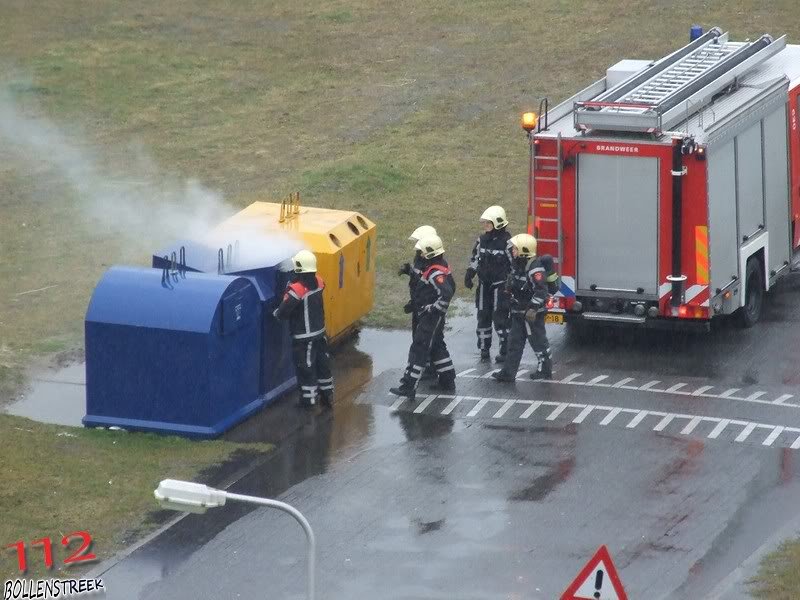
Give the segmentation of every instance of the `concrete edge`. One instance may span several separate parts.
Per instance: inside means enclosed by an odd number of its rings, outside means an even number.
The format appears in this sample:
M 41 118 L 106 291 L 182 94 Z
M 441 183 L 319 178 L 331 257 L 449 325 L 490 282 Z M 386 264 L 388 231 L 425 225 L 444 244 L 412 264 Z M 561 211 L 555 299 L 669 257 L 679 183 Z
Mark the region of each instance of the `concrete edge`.
M 745 587 L 745 581 L 754 575 L 757 571 L 759 564 L 765 555 L 778 548 L 782 542 L 790 538 L 800 536 L 800 516 L 798 516 L 780 529 L 769 538 L 735 569 L 715 586 L 702 600 L 724 600 L 735 598 L 734 593 L 738 592 L 742 595 L 750 596 Z
M 182 513 L 167 522 L 134 544 L 123 549 L 110 558 L 104 561 L 83 576 L 85 578 L 99 578 L 119 563 L 141 548 L 155 539 L 187 517 L 191 513 Z M 257 467 L 271 459 L 278 448 L 274 450 L 256 458 L 230 476 L 227 480 L 223 480 L 217 487 L 221 489 L 226 490 L 248 475 Z

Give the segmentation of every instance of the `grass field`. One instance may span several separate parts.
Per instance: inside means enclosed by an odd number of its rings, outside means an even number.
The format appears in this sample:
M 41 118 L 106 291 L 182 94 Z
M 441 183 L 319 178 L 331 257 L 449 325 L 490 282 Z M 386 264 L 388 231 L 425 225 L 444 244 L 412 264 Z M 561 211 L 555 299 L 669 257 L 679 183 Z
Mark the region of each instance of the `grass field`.
M 42 425 L 28 420 L 0 414 L 0 477 L 4 483 L 0 488 L 0 505 L 2 512 L 0 523 L 0 547 L 22 540 L 28 545 L 28 577 L 46 576 L 40 548 L 31 548 L 30 542 L 43 537 L 52 537 L 54 562 L 59 567 L 68 553 L 60 546 L 61 537 L 74 531 L 88 531 L 94 538 L 92 550 L 102 561 L 154 525 L 142 517 L 157 508 L 152 493 L 160 480 L 169 477 L 181 479 L 194 478 L 207 466 L 223 461 L 236 451 L 266 452 L 267 445 L 240 445 L 223 442 L 191 442 L 181 438 Z M 4 550 L 0 560 L 0 579 L 18 577 L 15 551 Z
M 525 206 L 527 150 L 518 122 L 521 111 L 535 107 L 539 96 L 561 99 L 601 76 L 607 66 L 622 58 L 656 58 L 685 42 L 690 24 L 719 25 L 741 38 L 769 32 L 800 41 L 797 0 L 673 0 L 418 1 L 404 0 L 394 3 L 296 0 L 218 2 L 171 0 L 164 2 L 79 0 L 4 0 L 0 27 L 1 85 L 8 105 L 34 123 L 45 119 L 62 133 L 71 152 L 62 152 L 63 145 L 16 149 L 19 139 L 0 136 L 0 397 L 17 388 L 30 357 L 81 345 L 82 317 L 94 283 L 109 264 L 142 262 L 181 226 L 181 218 L 160 218 L 152 202 L 162 188 L 179 189 L 190 178 L 220 195 L 233 210 L 257 198 L 276 198 L 298 188 L 309 205 L 358 209 L 379 224 L 378 303 L 368 322 L 380 326 L 403 325 L 404 282 L 394 275 L 395 265 L 410 254 L 407 235 L 416 226 L 426 222 L 439 228 L 458 274 L 463 269 L 482 208 L 499 202 L 509 210 L 513 230 L 522 227 Z M 112 216 L 121 204 L 134 202 L 132 222 L 86 216 L 87 194 Z M 146 181 L 144 193 L 106 196 L 95 188 L 98 181 Z M 72 163 L 76 151 L 95 165 L 84 181 Z M 179 192 L 169 197 L 191 215 L 195 207 Z M 14 420 L 0 420 L 1 444 L 7 445 L 6 430 Z

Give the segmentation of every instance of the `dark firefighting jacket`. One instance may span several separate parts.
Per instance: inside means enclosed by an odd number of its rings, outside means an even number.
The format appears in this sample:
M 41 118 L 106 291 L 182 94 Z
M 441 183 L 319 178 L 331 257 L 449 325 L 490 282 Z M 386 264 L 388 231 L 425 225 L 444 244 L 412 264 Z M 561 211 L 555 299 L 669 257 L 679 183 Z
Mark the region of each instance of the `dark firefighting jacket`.
M 509 242 L 511 235 L 506 228 L 493 230 L 480 236 L 476 242 L 472 252 L 468 273 L 470 277 L 476 273 L 481 283 L 488 285 L 494 285 L 504 283 L 510 271 L 512 262 L 511 247 Z
M 437 311 L 443 314 L 447 312 L 451 300 L 456 290 L 456 285 L 447 262 L 442 255 L 429 260 L 424 260 L 423 268 L 418 283 L 414 286 L 412 294 L 412 304 L 417 312 L 430 312 Z
M 325 334 L 325 326 L 323 297 L 324 283 L 322 279 L 314 273 L 298 275 L 295 280 L 288 284 L 281 303 L 273 313 L 276 318 L 288 320 L 291 335 L 296 340 L 313 340 Z

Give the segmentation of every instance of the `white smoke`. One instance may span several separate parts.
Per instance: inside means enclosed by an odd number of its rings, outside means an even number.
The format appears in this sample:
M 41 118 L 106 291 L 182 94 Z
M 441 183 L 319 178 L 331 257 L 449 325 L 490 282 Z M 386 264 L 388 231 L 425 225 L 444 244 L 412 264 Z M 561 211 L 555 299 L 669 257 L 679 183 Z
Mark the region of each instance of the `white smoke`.
M 116 152 L 122 154 L 125 165 L 112 167 L 103 149 L 91 147 L 79 132 L 60 127 L 34 110 L 25 110 L 15 99 L 13 89 L 21 87 L 18 79 L 13 86 L 8 82 L 0 81 L 0 149 L 10 153 L 32 173 L 41 173 L 43 167 L 49 170 L 46 180 L 53 183 L 47 194 L 58 201 L 68 201 L 75 206 L 77 219 L 93 229 L 100 228 L 101 232 L 141 251 L 152 252 L 159 249 L 153 246 L 181 239 L 204 239 L 211 229 L 236 212 L 237 208 L 224 201 L 221 194 L 206 187 L 196 180 L 182 180 L 166 173 L 141 149 L 132 144 Z M 240 232 L 227 230 L 225 239 L 213 240 L 221 247 L 238 239 L 241 252 L 247 252 L 247 263 L 274 264 L 285 258 L 288 251 L 301 247 L 297 240 L 272 232 L 248 227 Z M 69 188 L 66 194 L 62 188 L 63 183 Z

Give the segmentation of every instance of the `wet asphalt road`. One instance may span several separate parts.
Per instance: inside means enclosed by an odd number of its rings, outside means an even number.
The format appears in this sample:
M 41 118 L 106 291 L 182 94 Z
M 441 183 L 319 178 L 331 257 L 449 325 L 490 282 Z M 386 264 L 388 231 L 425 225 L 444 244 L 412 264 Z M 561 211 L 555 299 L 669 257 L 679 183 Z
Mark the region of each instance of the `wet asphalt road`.
M 318 539 L 318 597 L 322 599 L 502 598 L 556 599 L 600 544 L 608 545 L 630 598 L 700 600 L 759 546 L 800 514 L 800 276 L 792 276 L 772 293 L 761 324 L 747 331 L 726 323 L 703 335 L 610 331 L 584 336 L 567 334 L 563 328 L 550 329 L 556 364 L 556 383 L 533 383 L 522 372 L 516 385 L 500 385 L 486 378 L 492 366 L 477 364 L 472 319 L 456 318 L 448 338 L 459 372 L 457 396 L 421 390 L 417 403 L 399 402 L 386 391 L 396 381 L 407 350 L 408 333 L 366 331 L 336 354 L 338 403 L 333 413 L 303 414 L 286 399 L 229 433 L 229 439 L 258 439 L 278 443 L 279 451 L 232 484 L 231 491 L 276 497 L 297 506 L 310 520 Z M 231 505 L 204 515 L 190 515 L 120 561 L 104 566 L 102 576 L 112 599 L 304 598 L 304 538 L 297 524 L 279 512 Z

